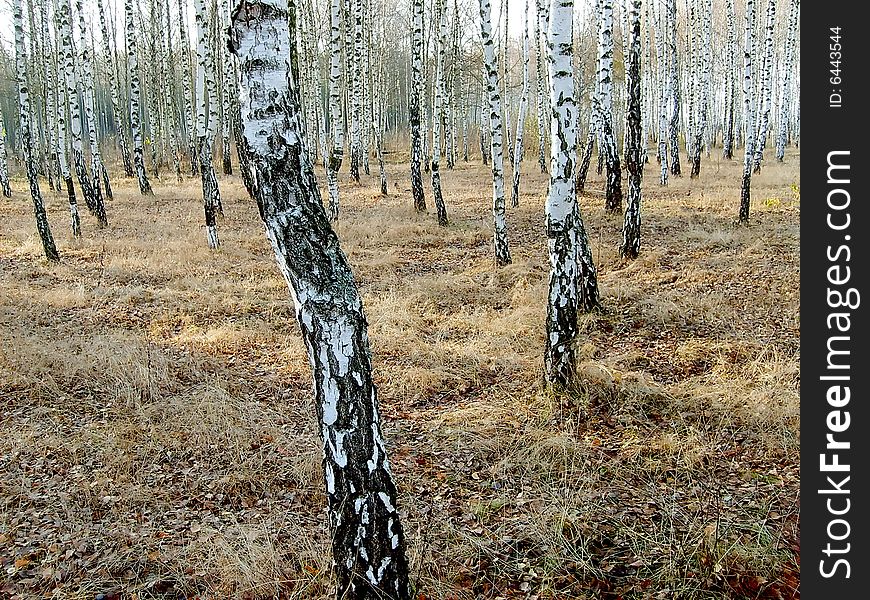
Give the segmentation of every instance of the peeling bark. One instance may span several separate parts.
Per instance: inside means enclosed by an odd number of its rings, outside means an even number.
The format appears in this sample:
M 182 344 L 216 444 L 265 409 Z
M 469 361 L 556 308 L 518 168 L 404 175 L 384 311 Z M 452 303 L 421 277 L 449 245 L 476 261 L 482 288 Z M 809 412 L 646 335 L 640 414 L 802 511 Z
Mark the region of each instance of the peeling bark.
M 292 294 L 298 321 L 312 366 L 316 410 L 323 446 L 323 464 L 338 598 L 352 600 L 377 598 L 412 599 L 395 483 L 391 473 L 382 434 L 364 311 L 351 270 L 328 220 L 304 143 L 299 101 L 298 82 L 286 58 L 291 55 L 287 5 L 281 0 L 240 0 L 232 11 L 230 47 L 240 59 L 242 107 L 245 134 L 243 151 L 249 155 L 255 174 L 253 192 L 279 267 Z

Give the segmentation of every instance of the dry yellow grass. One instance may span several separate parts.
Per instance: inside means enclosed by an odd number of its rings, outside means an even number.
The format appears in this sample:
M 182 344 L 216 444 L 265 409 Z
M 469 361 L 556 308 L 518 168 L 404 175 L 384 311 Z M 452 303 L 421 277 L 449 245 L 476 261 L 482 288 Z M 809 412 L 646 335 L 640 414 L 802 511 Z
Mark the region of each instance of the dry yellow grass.
M 622 218 L 604 214 L 601 178 L 593 174 L 581 202 L 598 267 L 605 311 L 582 317 L 578 384 L 569 393 L 554 397 L 540 388 L 547 267 L 542 210 L 546 184 L 532 161 L 526 162 L 520 207 L 507 214 L 514 264 L 497 270 L 491 261 L 488 169 L 464 163 L 442 175 L 451 226 L 438 228 L 433 215 L 413 214 L 405 165 L 389 164 L 390 197 L 380 198 L 374 177 L 357 186 L 342 180 L 344 213 L 336 228 L 357 276 L 369 320 L 375 371 L 417 586 L 426 598 L 660 598 L 791 597 L 797 574 L 799 255 L 798 153 L 789 153 L 785 164 L 770 162 L 753 182 L 752 224 L 736 227 L 739 165 L 705 160 L 700 180 L 674 179 L 668 188 L 656 186 L 656 164 L 646 167 L 642 256 L 626 264 L 616 254 Z M 155 182 L 156 197 L 143 199 L 130 181 L 117 180 L 106 231 L 83 215 L 84 239 L 70 240 L 63 197 L 47 193 L 48 211 L 63 261 L 55 266 L 42 260 L 23 181 L 16 181 L 14 198 L 0 200 L 0 558 L 0 596 L 83 599 L 114 591 L 143 598 L 326 598 L 332 594 L 318 440 L 310 398 L 310 374 L 286 287 L 276 268 L 254 206 L 236 179 L 223 178 L 225 218 L 219 225 L 222 250 L 206 249 L 198 182 Z

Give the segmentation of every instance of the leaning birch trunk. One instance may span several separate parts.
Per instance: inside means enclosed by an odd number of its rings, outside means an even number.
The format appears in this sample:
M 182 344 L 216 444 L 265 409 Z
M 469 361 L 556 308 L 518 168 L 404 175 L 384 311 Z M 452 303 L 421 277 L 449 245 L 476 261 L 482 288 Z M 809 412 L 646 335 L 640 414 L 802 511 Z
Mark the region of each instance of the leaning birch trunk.
M 501 101 L 498 79 L 498 68 L 491 26 L 491 0 L 480 0 L 480 18 L 488 101 L 490 146 L 492 158 L 493 200 L 493 224 L 495 263 L 500 266 L 512 263 L 507 238 L 507 230 L 505 214 L 505 204 L 503 132 Z
M 91 179 L 96 199 L 102 210 L 103 218 L 106 219 L 101 184 L 108 182 L 108 177 L 103 163 L 99 145 L 96 118 L 96 102 L 94 86 L 94 69 L 92 49 L 88 43 L 89 31 L 82 8 L 81 0 L 76 0 L 76 11 L 79 17 L 80 55 L 79 67 L 82 81 L 82 96 L 85 113 L 91 159 Z M 111 187 L 105 186 L 106 197 L 112 198 Z
M 130 75 L 130 121 L 133 143 L 133 161 L 137 176 L 140 193 L 145 196 L 153 194 L 145 168 L 143 143 L 141 125 L 141 92 L 137 49 L 136 30 L 134 21 L 133 0 L 125 0 L 125 17 L 126 39 L 128 58 L 128 68 Z
M 214 92 L 213 75 L 210 71 L 211 64 L 208 57 L 210 52 L 207 31 L 209 21 L 205 0 L 196 0 L 197 50 L 197 69 L 196 88 L 197 110 L 197 152 L 200 162 L 199 166 L 202 184 L 205 222 L 208 247 L 215 250 L 220 246 L 216 221 L 220 203 L 219 191 L 212 161 L 211 129 L 212 119 L 216 119 L 217 96 Z
M 785 149 L 788 138 L 790 111 L 790 95 L 792 72 L 794 68 L 794 61 L 798 16 L 800 4 L 800 0 L 791 0 L 789 18 L 786 39 L 785 54 L 782 68 L 780 98 L 778 113 L 778 130 L 776 146 L 776 157 L 779 162 L 783 162 Z
M 737 46 L 736 35 L 736 22 L 734 0 L 727 0 L 725 9 L 726 15 L 727 42 L 726 51 L 727 56 L 725 78 L 725 118 L 723 132 L 723 157 L 729 160 L 733 158 L 734 139 L 735 103 L 736 91 L 735 78 Z
M 436 45 L 435 50 L 436 57 L 435 90 L 433 112 L 433 135 L 431 169 L 431 180 L 438 223 L 445 227 L 448 223 L 446 209 L 442 194 L 440 172 L 440 165 L 441 149 L 443 141 L 443 118 L 445 93 L 444 76 L 444 53 L 446 42 L 446 13 L 443 0 L 435 0 Z
M 641 145 L 642 140 L 640 42 L 641 31 L 640 22 L 640 8 L 641 0 L 630 0 L 630 7 L 628 17 L 628 52 L 626 70 L 626 87 L 627 107 L 625 157 L 628 174 L 628 194 L 625 211 L 620 254 L 623 258 L 634 259 L 638 257 L 640 246 L 641 206 L 641 185 L 643 173 L 643 159 Z
M 677 53 L 676 0 L 665 0 L 665 34 L 667 38 L 669 66 L 670 116 L 669 124 L 670 170 L 672 175 L 681 176 L 681 170 L 679 154 L 679 128 L 681 109 L 681 100 L 679 76 L 679 66 Z
M 2 193 L 4 197 L 11 197 L 12 195 L 9 178 L 7 159 L 7 147 L 6 149 L 7 138 L 5 126 L 5 120 L 0 109 L 0 186 L 2 186 Z
M 31 131 L 31 112 L 29 87 L 27 79 L 27 59 L 25 48 L 21 0 L 14 0 L 13 9 L 13 14 L 15 45 L 15 59 L 19 112 L 19 134 L 33 204 L 37 231 L 40 237 L 46 259 L 55 262 L 60 259 L 50 228 L 39 186 L 36 166 L 33 154 L 33 143 Z
M 600 149 L 604 154 L 607 171 L 605 190 L 605 209 L 610 212 L 620 211 L 622 205 L 621 172 L 619 155 L 614 132 L 613 101 L 613 4 L 613 0 L 599 0 L 600 14 L 598 37 L 598 72 L 597 79 L 599 87 L 600 108 L 599 121 L 602 145 Z
M 744 41 L 744 70 L 743 85 L 745 144 L 743 172 L 739 215 L 738 220 L 742 223 L 748 222 L 750 207 L 750 191 L 752 171 L 752 163 L 755 147 L 755 125 L 754 102 L 752 68 L 752 60 L 754 44 L 755 6 L 755 0 L 746 0 L 746 18 Z
M 551 149 L 550 182 L 545 211 L 550 267 L 548 290 L 544 363 L 546 380 L 549 385 L 561 387 L 570 383 L 576 368 L 575 341 L 578 332 L 577 317 L 580 310 L 598 305 L 598 294 L 595 270 L 576 196 L 574 166 L 576 162 L 576 113 L 578 109 L 575 99 L 572 57 L 573 0 L 552 0 L 548 36 L 551 120 Z
M 332 145 L 327 165 L 327 184 L 329 196 L 329 218 L 334 221 L 338 219 L 340 206 L 338 175 L 343 160 L 344 134 L 341 95 L 341 45 L 342 29 L 341 0 L 330 0 L 330 54 L 329 99 L 330 129 L 332 136 Z
M 776 0 L 767 0 L 767 16 L 765 30 L 764 52 L 761 70 L 761 96 L 759 110 L 759 120 L 755 143 L 755 150 L 752 170 L 756 173 L 760 172 L 768 132 L 771 107 L 772 85 L 771 87 L 773 55 L 773 37 L 775 25 L 775 18 Z
M 529 33 L 528 4 L 529 0 L 525 0 L 524 11 L 523 60 L 523 81 L 515 138 L 514 161 L 511 203 L 516 208 L 519 204 L 519 187 L 521 175 L 521 167 L 523 156 L 523 139 L 524 127 L 527 115 L 529 96 Z
M 98 0 L 97 4 L 102 36 L 102 50 L 108 75 L 113 118 L 112 122 L 118 137 L 122 162 L 124 166 L 125 175 L 130 178 L 134 174 L 126 128 L 120 101 L 120 88 L 115 53 L 110 40 L 104 6 L 104 0 Z
M 412 192 L 415 210 L 421 212 L 426 211 L 426 206 L 421 168 L 423 160 L 423 138 L 421 128 L 421 121 L 423 86 L 423 0 L 411 0 L 411 85 L 409 105 L 409 123 L 411 143 L 411 160 L 410 171 Z
M 62 58 L 64 82 L 67 96 L 67 108 L 70 120 L 71 145 L 75 170 L 85 202 L 89 210 L 97 219 L 99 227 L 105 227 L 107 223 L 102 197 L 93 186 L 85 164 L 82 135 L 83 131 L 81 113 L 79 109 L 74 52 L 72 43 L 71 12 L 69 0 L 60 0 L 57 13 L 59 21 L 60 47 Z
M 544 0 L 534 0 L 536 9 L 535 28 L 536 33 L 535 38 L 536 83 L 537 89 L 536 103 L 538 127 L 539 149 L 539 165 L 542 173 L 547 173 L 546 140 L 546 134 L 548 125 L 547 114 L 546 73 L 544 67 L 544 61 L 543 50 L 546 44 L 546 32 L 544 28 Z
M 381 428 L 365 315 L 351 269 L 323 208 L 313 169 L 304 146 L 295 66 L 286 62 L 291 53 L 288 26 L 296 25 L 283 0 L 240 0 L 231 14 L 230 43 L 241 64 L 243 118 L 245 125 L 245 150 L 255 171 L 254 195 L 279 267 L 293 296 L 297 318 L 313 369 L 315 405 L 322 440 L 323 464 L 338 598 L 353 600 L 375 598 L 412 599 L 395 483 L 392 478 Z

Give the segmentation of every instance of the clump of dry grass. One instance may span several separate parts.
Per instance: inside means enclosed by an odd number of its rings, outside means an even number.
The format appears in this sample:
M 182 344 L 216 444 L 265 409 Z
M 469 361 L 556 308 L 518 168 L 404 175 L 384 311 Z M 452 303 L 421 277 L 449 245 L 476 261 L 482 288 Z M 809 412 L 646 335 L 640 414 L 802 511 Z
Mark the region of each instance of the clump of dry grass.
M 540 389 L 547 268 L 542 212 L 545 179 L 532 168 L 524 178 L 521 206 L 508 214 L 514 264 L 497 270 L 492 264 L 485 168 L 464 163 L 443 177 L 451 225 L 441 229 L 430 215 L 415 214 L 403 184 L 382 199 L 373 181 L 343 187 L 344 214 L 337 230 L 363 293 L 392 465 L 399 484 L 414 581 L 428 598 L 567 597 L 705 598 L 787 593 L 795 566 L 798 423 L 798 240 L 797 155 L 754 176 L 753 224 L 734 226 L 739 165 L 715 160 L 705 165 L 700 180 L 674 179 L 669 187 L 645 186 L 642 252 L 638 260 L 624 263 L 616 254 L 621 221 L 602 212 L 601 179 L 592 175 L 581 205 L 598 267 L 604 310 L 580 317 L 578 381 L 562 395 Z M 87 217 L 82 240 L 67 239 L 64 198 L 49 196 L 48 210 L 64 260 L 56 266 L 42 261 L 20 181 L 13 199 L 0 205 L 6 227 L 0 234 L 0 474 L 0 543 L 5 590 L 78 599 L 112 591 L 136 592 L 140 598 L 320 598 L 332 595 L 318 435 L 310 399 L 310 369 L 284 281 L 276 269 L 255 208 L 235 179 L 221 181 L 227 218 L 219 224 L 223 249 L 214 253 L 205 248 L 198 183 L 188 182 L 143 200 L 128 180 L 117 181 L 108 230 L 97 231 Z M 403 182 L 405 166 L 392 164 L 388 176 Z

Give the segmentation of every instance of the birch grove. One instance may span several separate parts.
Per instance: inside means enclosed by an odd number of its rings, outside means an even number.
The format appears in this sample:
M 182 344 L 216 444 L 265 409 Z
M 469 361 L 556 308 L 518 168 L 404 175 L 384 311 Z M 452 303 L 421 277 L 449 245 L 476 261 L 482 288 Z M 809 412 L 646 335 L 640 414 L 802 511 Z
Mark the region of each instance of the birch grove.
M 464 411 L 487 393 L 529 384 L 527 395 L 499 396 L 507 416 L 559 407 L 593 412 L 601 397 L 625 402 L 636 362 L 693 377 L 701 362 L 674 334 L 727 333 L 728 318 L 696 327 L 694 321 L 722 292 L 677 262 L 688 252 L 705 276 L 735 257 L 750 264 L 756 226 L 728 233 L 759 213 L 797 246 L 797 227 L 785 220 L 799 213 L 800 105 L 800 0 L 11 0 L 12 31 L 0 64 L 9 85 L 0 94 L 0 210 L 10 225 L 0 238 L 1 261 L 52 290 L 31 296 L 11 285 L 41 328 L 52 317 L 65 327 L 120 324 L 136 329 L 127 371 L 101 380 L 115 337 L 102 332 L 90 347 L 76 335 L 56 345 L 69 353 L 46 387 L 57 401 L 70 373 L 89 373 L 94 385 L 68 390 L 81 409 L 107 419 L 123 409 L 160 420 L 134 430 L 151 444 L 180 431 L 192 454 L 167 454 L 155 465 L 183 464 L 183 477 L 214 490 L 159 516 L 143 494 L 136 517 L 150 533 L 127 538 L 166 545 L 146 562 L 163 568 L 166 556 L 191 558 L 198 543 L 210 543 L 202 566 L 176 572 L 179 594 L 268 598 L 291 596 L 408 600 L 463 593 L 434 587 L 448 541 L 428 548 L 427 520 L 445 517 L 471 541 L 486 523 L 483 507 L 433 512 L 420 493 L 440 504 L 456 473 L 520 499 L 512 478 L 481 467 L 472 447 L 459 444 L 462 460 L 421 451 L 444 431 L 414 431 L 415 448 L 405 443 L 412 416 L 435 414 L 454 400 Z M 10 583 L 59 581 L 71 573 L 36 561 L 37 552 L 9 537 L 18 554 L 4 565 Z M 127 508 L 110 496 L 115 466 L 90 467 L 91 499 L 80 507 L 90 521 Z M 205 455 L 250 458 L 276 474 L 270 481 L 197 471 Z M 257 406 L 271 423 L 245 421 L 238 435 L 226 429 L 231 419 L 251 417 L 239 406 Z M 540 596 L 530 557 L 517 588 L 529 598 Z M 623 433 L 618 412 L 581 423 Z M 86 403 L 114 386 L 124 389 L 125 402 Z M 171 554 L 163 536 L 188 535 L 185 552 Z M 282 283 L 259 270 L 265 253 L 274 257 Z M 242 518 L 267 512 L 275 518 L 256 531 Z M 471 590 L 481 596 L 517 591 L 509 583 Z M 764 166 L 764 197 L 752 198 L 752 177 Z M 512 452 L 487 439 L 488 421 L 470 443 Z M 559 594 L 582 597 L 588 572 Z M 289 423 L 306 399 L 312 403 L 308 423 Z M 476 555 L 461 568 L 495 569 Z M 798 330 L 788 313 L 774 331 Z M 667 570 L 652 559 L 635 574 Z M 202 508 L 204 526 L 180 515 Z M 178 407 L 195 411 L 186 421 L 166 411 Z M 404 367 L 412 375 L 400 385 L 390 377 Z M 107 282 L 130 287 L 127 293 L 106 292 Z M 643 384 L 649 402 L 666 397 Z M 99 555 L 78 549 L 83 566 Z M 775 265 L 793 275 L 797 260 Z M 203 292 L 207 306 L 193 305 L 194 292 Z M 177 300 L 182 307 L 174 317 L 164 307 Z M 232 376 L 220 377 L 214 366 L 223 362 Z M 175 389 L 181 372 L 193 388 Z M 602 340 L 620 353 L 603 357 Z M 499 577 L 514 567 L 499 559 Z M 254 369 L 252 355 L 271 362 Z

